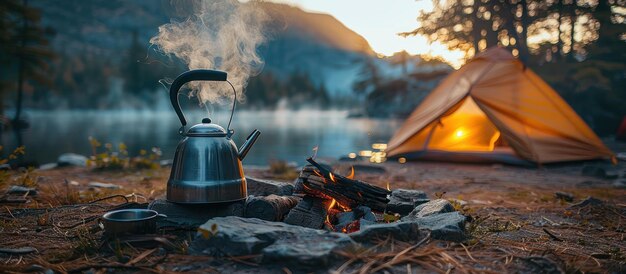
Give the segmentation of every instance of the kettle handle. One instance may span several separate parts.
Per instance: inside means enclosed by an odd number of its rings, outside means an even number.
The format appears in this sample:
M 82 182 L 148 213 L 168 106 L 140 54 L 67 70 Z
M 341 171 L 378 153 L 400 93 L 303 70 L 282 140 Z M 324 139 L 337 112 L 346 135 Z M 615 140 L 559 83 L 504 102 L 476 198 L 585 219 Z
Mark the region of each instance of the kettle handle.
M 185 84 L 192 81 L 227 81 L 227 73 L 222 71 L 203 69 L 198 69 L 185 72 L 179 75 L 172 83 L 170 89 L 170 99 L 173 107 L 182 125 L 181 130 L 180 128 L 179 133 L 183 134 L 187 122 L 180 106 L 178 98 L 178 93 L 180 88 Z M 234 112 L 236 101 L 236 92 L 233 86 L 229 82 L 235 94 L 235 98 L 233 102 L 233 107 L 231 112 L 231 116 L 229 122 L 227 132 L 230 132 L 230 123 L 232 119 Z

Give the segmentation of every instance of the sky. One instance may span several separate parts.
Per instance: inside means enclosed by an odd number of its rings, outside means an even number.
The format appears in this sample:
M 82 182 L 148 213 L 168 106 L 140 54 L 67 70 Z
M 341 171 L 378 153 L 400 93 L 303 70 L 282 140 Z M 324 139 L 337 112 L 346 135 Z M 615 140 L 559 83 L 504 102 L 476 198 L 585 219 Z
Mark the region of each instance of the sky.
M 457 67 L 462 63 L 463 53 L 459 51 L 450 51 L 444 46 L 437 42 L 429 44 L 426 38 L 421 36 L 414 36 L 405 38 L 397 35 L 397 33 L 410 31 L 419 26 L 416 18 L 421 10 L 427 11 L 432 9 L 432 1 L 428 0 L 269 0 L 273 2 L 284 3 L 299 7 L 310 12 L 326 13 L 332 15 L 348 27 L 365 38 L 376 53 L 388 55 L 404 50 L 412 54 L 426 54 L 441 57 Z

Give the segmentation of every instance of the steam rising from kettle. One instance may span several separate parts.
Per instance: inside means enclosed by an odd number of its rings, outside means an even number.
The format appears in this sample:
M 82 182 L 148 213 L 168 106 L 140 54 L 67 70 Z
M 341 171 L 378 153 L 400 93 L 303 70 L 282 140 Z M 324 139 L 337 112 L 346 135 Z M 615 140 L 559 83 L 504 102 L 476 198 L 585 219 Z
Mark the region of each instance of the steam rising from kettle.
M 234 132 L 230 127 L 236 104 L 236 90 L 227 80 L 227 73 L 222 71 L 199 69 L 185 72 L 177 77 L 173 82 L 170 88 L 170 100 L 182 125 L 178 132 L 184 137 L 179 143 L 176 150 L 170 175 L 167 186 L 167 200 L 174 203 L 197 204 L 231 202 L 247 199 L 247 186 L 241 162 L 245 157 L 260 135 L 260 131 L 255 129 L 248 137 L 242 146 L 238 150 L 231 138 Z M 178 91 L 186 83 L 193 81 L 224 81 L 229 83 L 235 93 L 230 119 L 226 131 L 223 127 L 211 123 L 210 118 L 204 118 L 201 123 L 193 126 L 185 132 L 186 121 L 178 100 Z

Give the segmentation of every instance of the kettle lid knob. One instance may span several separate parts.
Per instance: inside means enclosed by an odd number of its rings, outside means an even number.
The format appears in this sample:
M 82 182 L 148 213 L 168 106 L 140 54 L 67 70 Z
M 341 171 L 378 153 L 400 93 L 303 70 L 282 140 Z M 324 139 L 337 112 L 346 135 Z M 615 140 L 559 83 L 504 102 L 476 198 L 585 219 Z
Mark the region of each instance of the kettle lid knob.
M 203 118 L 202 121 L 203 124 L 207 124 L 211 123 L 211 119 L 207 117 L 208 118 Z

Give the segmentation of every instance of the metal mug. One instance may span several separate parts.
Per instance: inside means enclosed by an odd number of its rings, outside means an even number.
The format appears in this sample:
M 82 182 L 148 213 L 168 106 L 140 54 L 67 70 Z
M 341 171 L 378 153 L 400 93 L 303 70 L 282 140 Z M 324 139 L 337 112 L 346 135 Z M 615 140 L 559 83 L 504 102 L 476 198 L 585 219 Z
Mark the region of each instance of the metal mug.
M 112 211 L 105 213 L 102 217 L 102 221 L 106 235 L 138 234 L 148 234 L 156 232 L 156 224 L 157 218 L 166 218 L 168 217 L 153 210 L 143 209 L 124 209 L 120 210 Z

